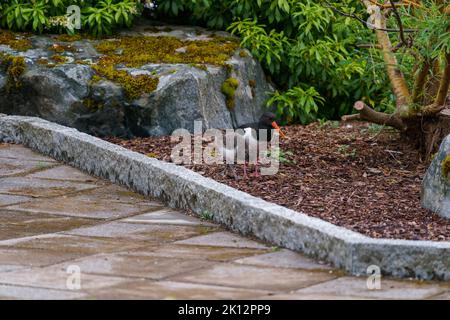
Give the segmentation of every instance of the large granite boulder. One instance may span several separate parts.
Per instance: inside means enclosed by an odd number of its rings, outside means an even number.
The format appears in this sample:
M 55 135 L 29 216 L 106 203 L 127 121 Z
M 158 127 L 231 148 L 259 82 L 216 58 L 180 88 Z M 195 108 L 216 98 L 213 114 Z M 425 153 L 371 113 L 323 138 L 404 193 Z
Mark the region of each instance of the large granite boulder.
M 195 120 L 203 121 L 205 128 L 230 128 L 256 121 L 264 111 L 268 92 L 273 91 L 260 65 L 247 50 L 239 48 L 238 42 L 233 52 L 217 54 L 222 58 L 227 54 L 225 61 L 197 63 L 180 63 L 180 56 L 189 56 L 190 44 L 197 41 L 230 42 L 236 41 L 228 33 L 212 32 L 196 27 L 151 27 L 142 23 L 134 28 L 110 39 L 101 40 L 60 37 L 52 35 L 26 36 L 14 34 L 13 43 L 0 43 L 0 113 L 19 115 L 36 116 L 98 136 L 129 136 L 170 135 L 175 129 L 182 128 L 193 131 Z M 122 37 L 167 39 L 169 48 L 175 38 L 183 42 L 184 46 L 172 48 L 174 56 L 166 55 L 161 61 L 134 65 L 117 62 L 113 70 L 124 71 L 133 79 L 154 77 L 158 81 L 155 89 L 129 97 L 122 82 L 116 80 L 114 74 L 108 74 L 107 68 L 98 64 L 107 55 L 97 49 L 100 43 L 108 51 L 108 45 Z M 19 76 L 13 77 L 7 59 L 12 57 L 22 57 L 27 68 Z M 232 96 L 224 94 L 224 85 L 230 79 L 237 80 L 238 88 L 232 90 Z M 113 53 L 114 57 L 118 61 L 125 48 L 118 47 Z M 136 52 L 136 57 L 140 59 L 142 52 Z M 30 46 L 23 46 L 23 41 L 28 41 Z M 16 39 L 22 47 L 17 49 Z
M 444 140 L 437 155 L 436 155 L 429 168 L 423 181 L 422 194 L 422 203 L 423 207 L 429 209 L 443 217 L 450 218 L 450 134 Z

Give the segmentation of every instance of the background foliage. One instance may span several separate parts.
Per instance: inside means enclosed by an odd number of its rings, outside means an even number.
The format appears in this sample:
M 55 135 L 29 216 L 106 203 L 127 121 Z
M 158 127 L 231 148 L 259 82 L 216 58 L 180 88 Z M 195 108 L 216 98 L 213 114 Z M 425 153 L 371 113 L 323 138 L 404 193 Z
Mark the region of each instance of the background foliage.
M 30 31 L 41 33 L 45 31 L 66 32 L 71 33 L 75 32 L 73 26 L 67 23 L 67 8 L 72 5 L 78 5 L 81 9 L 81 22 L 83 29 L 88 31 L 96 36 L 112 33 L 115 28 L 126 26 L 131 26 L 133 22 L 134 17 L 141 13 L 142 6 L 139 0 L 104 0 L 100 1 L 90 0 L 0 0 L 0 15 L 2 27 L 18 31 Z
M 379 111 L 393 112 L 395 103 L 382 59 L 378 50 L 366 48 L 368 44 L 375 44 L 373 32 L 354 19 L 340 15 L 331 9 L 328 4 L 348 13 L 356 14 L 364 20 L 369 16 L 359 0 L 326 1 L 322 0 L 202 0 L 105 0 L 99 1 L 77 0 L 0 0 L 0 17 L 2 27 L 14 30 L 30 30 L 36 32 L 76 32 L 64 24 L 67 5 L 77 4 L 81 7 L 83 30 L 98 36 L 110 34 L 117 28 L 131 25 L 135 17 L 141 14 L 144 4 L 156 9 L 153 15 L 156 19 L 170 22 L 195 24 L 218 30 L 228 30 L 241 38 L 242 42 L 262 64 L 268 75 L 279 90 L 267 102 L 276 106 L 279 114 L 287 123 L 297 122 L 306 123 L 318 119 L 337 119 L 341 116 L 352 112 L 353 102 L 361 100 Z M 430 29 L 437 40 L 449 42 L 438 33 L 447 25 L 437 13 L 428 15 L 426 19 L 418 21 L 406 13 L 405 26 L 427 24 L 419 35 L 418 54 L 424 56 L 436 55 L 436 46 L 430 46 Z M 417 57 L 405 55 L 401 59 L 401 68 L 410 71 Z M 414 79 L 412 73 L 408 79 Z
M 175 17 L 179 20 L 216 29 L 228 30 L 241 37 L 243 46 L 249 49 L 261 62 L 273 81 L 279 89 L 268 102 L 277 106 L 278 113 L 288 122 L 297 122 L 306 123 L 319 118 L 335 119 L 351 112 L 354 102 L 360 99 L 373 106 L 380 111 L 394 111 L 394 98 L 390 91 L 389 82 L 386 77 L 382 59 L 375 50 L 360 49 L 357 45 L 373 42 L 373 32 L 356 20 L 337 14 L 322 1 L 301 0 L 162 0 L 158 2 L 158 13 L 161 18 Z M 354 13 L 362 10 L 364 16 L 363 6 L 356 0 L 329 1 L 339 8 L 345 7 L 347 12 Z

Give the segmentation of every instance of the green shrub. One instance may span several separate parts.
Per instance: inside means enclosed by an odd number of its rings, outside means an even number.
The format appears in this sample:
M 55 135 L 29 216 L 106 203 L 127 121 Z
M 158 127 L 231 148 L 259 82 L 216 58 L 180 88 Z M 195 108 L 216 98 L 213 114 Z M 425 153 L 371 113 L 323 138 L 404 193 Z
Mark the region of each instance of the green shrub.
M 378 110 L 385 111 L 393 108 L 394 99 L 389 90 L 389 83 L 386 78 L 383 65 L 378 52 L 374 50 L 359 49 L 356 44 L 369 43 L 373 40 L 373 32 L 363 27 L 358 21 L 336 14 L 323 1 L 301 0 L 160 0 L 157 12 L 160 18 L 176 17 L 177 21 L 187 22 L 215 29 L 228 30 L 241 38 L 243 47 L 248 48 L 260 62 L 279 90 L 270 101 L 276 104 L 279 114 L 288 122 L 308 122 L 320 118 L 335 119 L 345 114 L 351 113 L 355 101 L 362 100 L 369 104 L 376 106 Z M 328 1 L 340 8 L 355 11 L 363 8 L 359 0 Z
M 142 6 L 139 0 L 104 0 L 100 1 L 88 0 L 5 0 L 0 5 L 0 17 L 2 27 L 17 31 L 32 31 L 37 33 L 41 33 L 45 31 L 72 34 L 76 31 L 68 19 L 67 8 L 72 5 L 77 5 L 81 10 L 81 25 L 82 29 L 89 32 L 95 36 L 99 36 L 111 34 L 116 28 L 132 25 L 134 17 L 140 14 L 142 10 Z

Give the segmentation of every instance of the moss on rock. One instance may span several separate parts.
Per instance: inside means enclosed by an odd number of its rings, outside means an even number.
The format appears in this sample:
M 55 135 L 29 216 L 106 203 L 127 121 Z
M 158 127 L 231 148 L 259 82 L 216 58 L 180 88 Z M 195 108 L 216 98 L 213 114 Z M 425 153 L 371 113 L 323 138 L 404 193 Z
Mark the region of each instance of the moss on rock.
M 132 76 L 125 71 L 116 69 L 118 65 L 133 68 L 137 68 L 149 63 L 180 63 L 193 65 L 203 70 L 207 70 L 206 64 L 218 65 L 223 66 L 239 45 L 236 41 L 232 41 L 221 38 L 216 38 L 206 41 L 186 41 L 173 37 L 128 36 L 115 39 L 104 40 L 98 43 L 95 47 L 98 52 L 104 55 L 93 68 L 97 73 L 97 75 L 119 84 L 123 87 L 129 99 L 136 99 L 145 93 L 149 93 L 156 90 L 159 80 L 155 75 L 144 75 Z M 177 52 L 178 48 L 185 48 L 185 50 Z
M 6 86 L 7 92 L 15 89 L 19 89 L 22 85 L 20 81 L 20 77 L 26 70 L 26 65 L 25 58 L 21 56 L 17 56 L 2 54 L 0 54 L 0 66 L 5 69 L 6 73 L 8 77 L 8 81 Z
M 29 36 L 26 34 L 17 34 L 7 30 L 0 30 L 0 44 L 9 46 L 10 47 L 15 50 L 22 51 L 26 51 L 32 48 L 32 45 L 30 39 L 26 38 Z
M 221 89 L 222 93 L 226 96 L 226 103 L 229 110 L 231 110 L 235 108 L 235 95 L 236 91 L 239 86 L 239 82 L 240 81 L 235 78 L 228 78 L 223 84 Z
M 450 183 L 450 155 L 448 155 L 442 163 L 442 173 L 444 178 L 447 178 Z
M 127 71 L 123 70 L 117 70 L 114 65 L 108 64 L 98 64 L 93 66 L 93 68 L 97 73 L 97 77 L 94 76 L 93 81 L 98 81 L 102 78 L 105 78 L 109 80 L 119 84 L 123 89 L 128 100 L 133 100 L 137 99 L 144 94 L 153 92 L 157 87 L 159 83 L 159 79 L 156 77 L 148 75 L 140 75 L 134 76 L 130 75 Z
M 67 62 L 68 61 L 67 57 L 60 55 L 54 55 L 50 58 L 57 64 L 63 64 Z
M 153 63 L 170 63 L 223 65 L 235 51 L 239 46 L 237 41 L 224 40 L 223 38 L 216 38 L 209 40 L 186 41 L 173 37 L 159 37 L 142 36 L 138 37 L 124 37 L 116 39 L 111 39 L 102 41 L 94 47 L 98 52 L 104 54 L 117 64 L 123 64 L 129 67 L 139 67 L 146 64 Z M 176 52 L 180 48 L 187 48 L 182 52 Z M 122 54 L 116 54 L 120 50 Z

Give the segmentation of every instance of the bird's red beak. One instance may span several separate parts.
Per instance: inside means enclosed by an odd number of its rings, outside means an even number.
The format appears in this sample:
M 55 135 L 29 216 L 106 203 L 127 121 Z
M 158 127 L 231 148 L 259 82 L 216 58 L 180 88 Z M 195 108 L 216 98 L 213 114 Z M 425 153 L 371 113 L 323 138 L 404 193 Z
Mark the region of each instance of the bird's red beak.
M 277 123 L 275 121 L 273 122 L 272 123 L 272 127 L 279 133 L 282 138 L 286 138 L 286 136 L 281 130 Z

